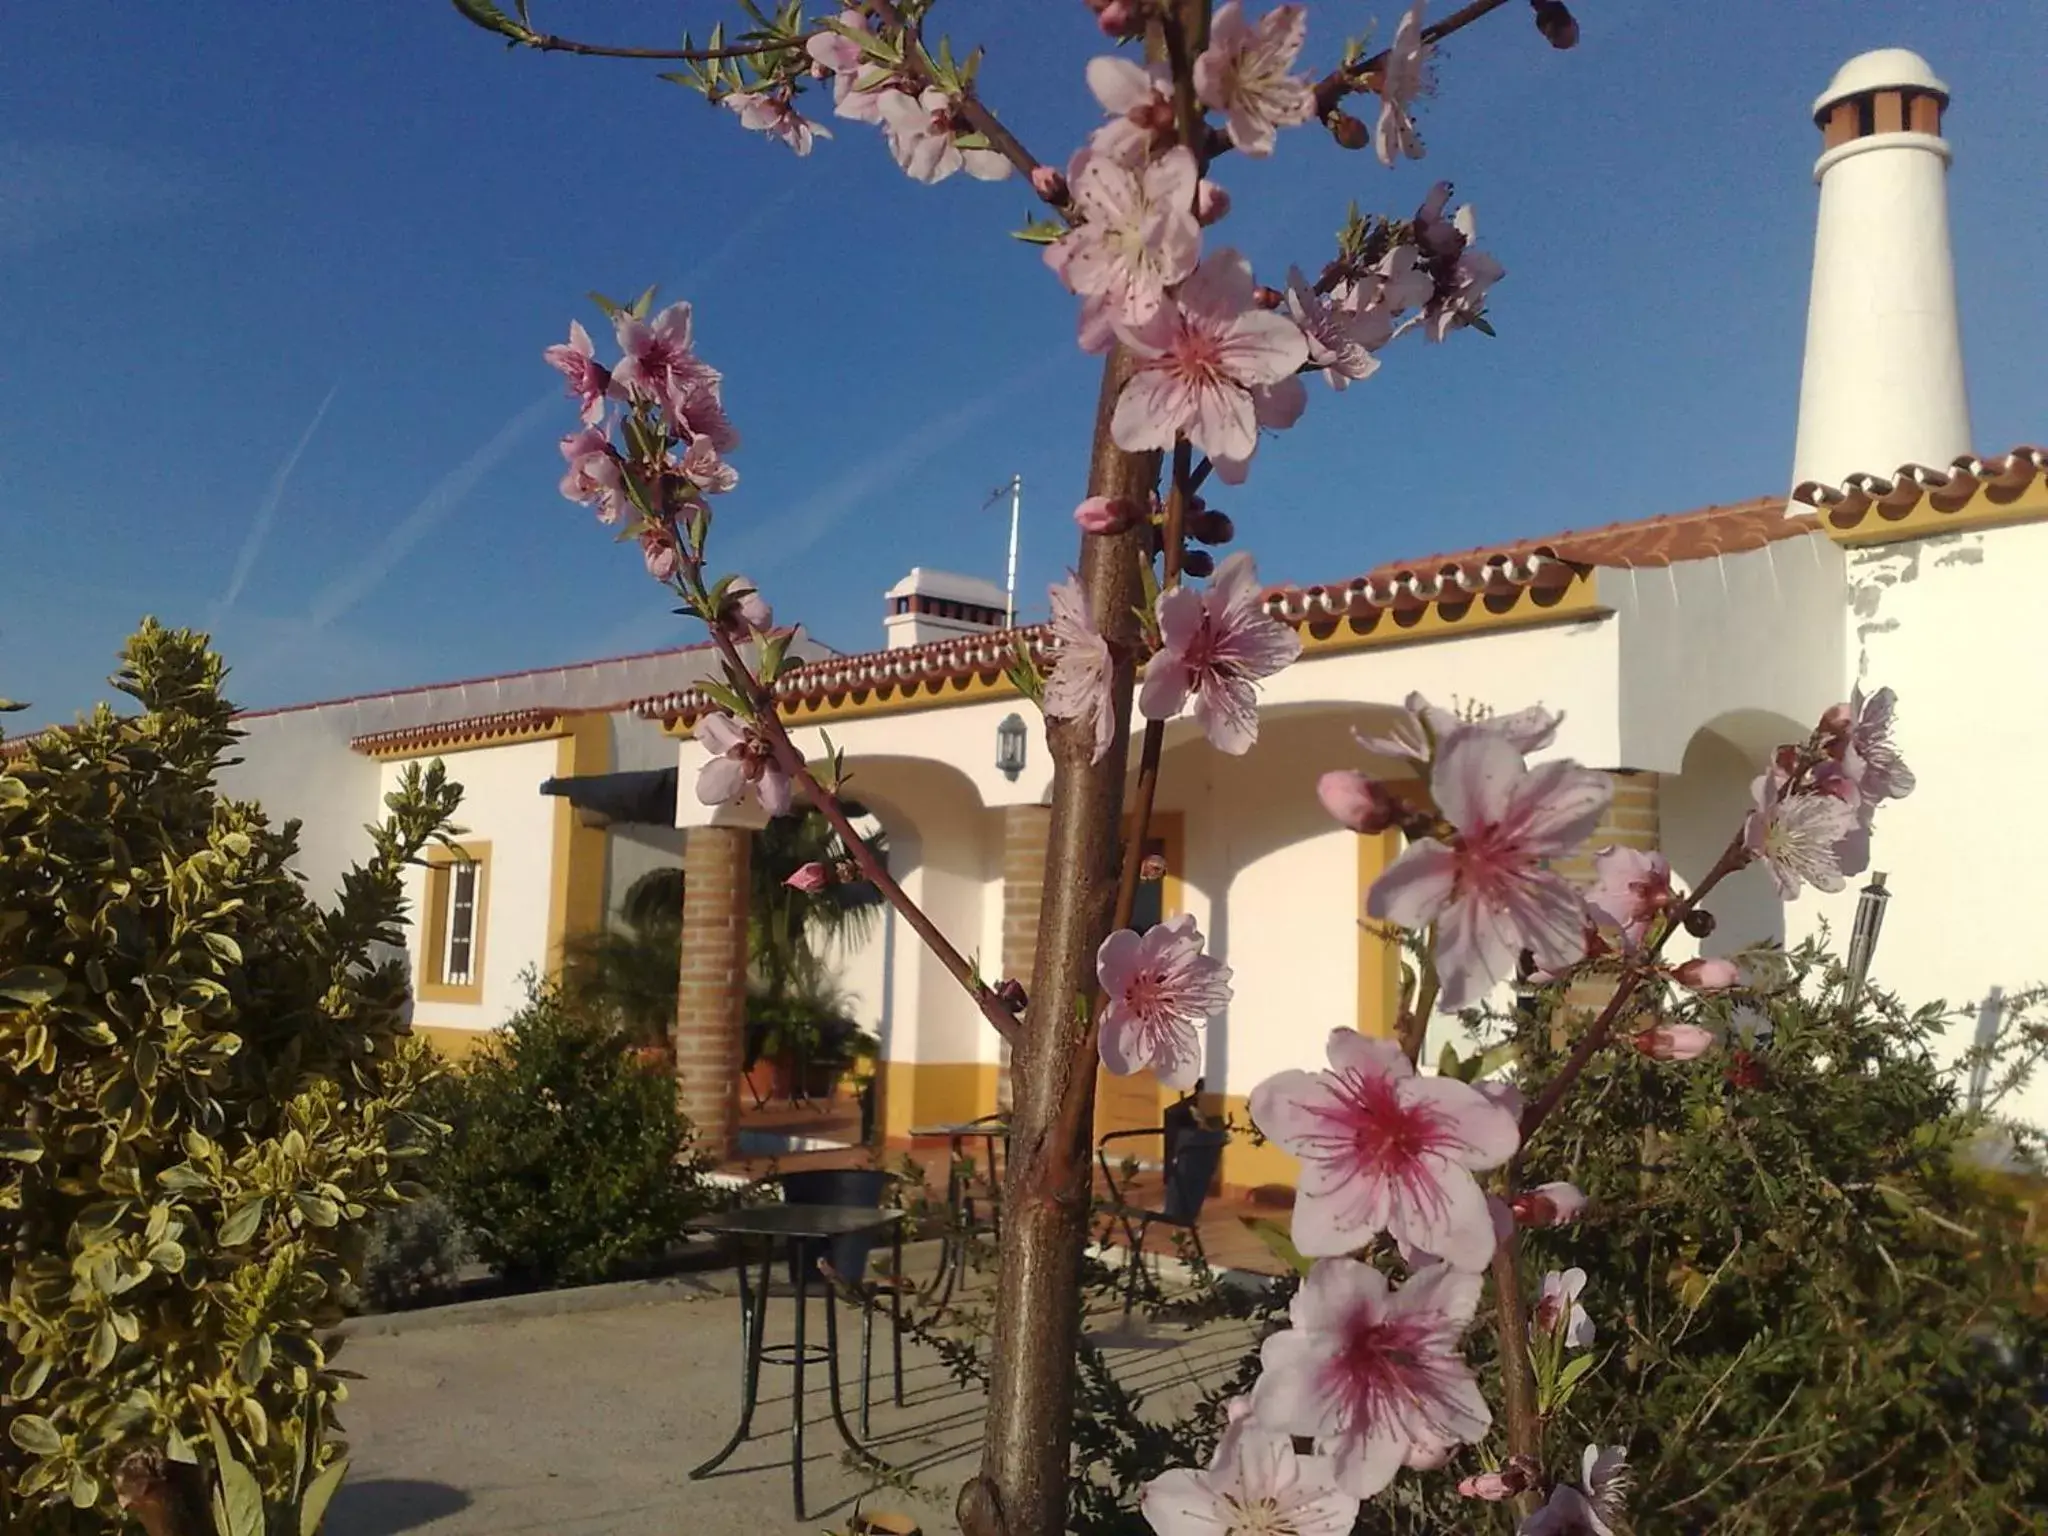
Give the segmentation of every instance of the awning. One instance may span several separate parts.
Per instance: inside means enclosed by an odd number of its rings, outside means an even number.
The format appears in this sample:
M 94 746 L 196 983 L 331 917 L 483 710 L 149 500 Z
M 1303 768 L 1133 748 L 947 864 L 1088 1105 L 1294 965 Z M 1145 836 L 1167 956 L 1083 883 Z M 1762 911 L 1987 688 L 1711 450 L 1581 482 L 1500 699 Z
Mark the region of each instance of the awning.
M 665 769 L 621 772 L 546 779 L 540 787 L 540 794 L 566 798 L 574 807 L 608 823 L 675 827 L 679 768 Z

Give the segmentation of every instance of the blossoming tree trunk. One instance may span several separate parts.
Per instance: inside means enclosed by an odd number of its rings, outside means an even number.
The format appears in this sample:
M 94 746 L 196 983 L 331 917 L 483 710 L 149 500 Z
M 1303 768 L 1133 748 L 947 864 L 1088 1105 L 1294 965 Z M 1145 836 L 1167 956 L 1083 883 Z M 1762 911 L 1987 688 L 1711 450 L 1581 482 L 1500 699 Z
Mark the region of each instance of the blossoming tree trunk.
M 1047 737 L 1055 768 L 1040 930 L 1024 1030 L 1014 1055 L 1010 1153 L 997 1280 L 996 1333 L 982 1466 L 960 1493 L 958 1514 L 965 1536 L 1057 1536 L 1065 1524 L 1075 1356 L 1080 1324 L 1080 1270 L 1091 1206 L 1091 1132 L 1096 1063 L 1093 1015 L 1097 950 L 1111 929 L 1118 888 L 1121 816 L 1138 637 L 1135 614 L 1145 601 L 1140 574 L 1144 533 L 1136 528 L 1122 534 L 1084 538 L 1078 580 L 1113 649 L 1116 736 L 1098 763 L 1088 723 L 1047 718 Z M 1158 478 L 1157 455 L 1123 453 L 1110 441 L 1109 420 L 1129 367 L 1121 346 L 1106 361 L 1090 460 L 1089 493 L 1145 504 Z

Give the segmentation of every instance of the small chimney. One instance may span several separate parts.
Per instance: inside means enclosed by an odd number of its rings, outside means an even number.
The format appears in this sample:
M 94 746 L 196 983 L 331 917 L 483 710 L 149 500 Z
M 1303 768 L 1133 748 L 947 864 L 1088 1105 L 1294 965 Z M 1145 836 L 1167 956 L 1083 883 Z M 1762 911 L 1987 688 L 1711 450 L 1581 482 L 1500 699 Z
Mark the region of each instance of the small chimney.
M 1001 630 L 1005 625 L 1006 599 L 1003 589 L 980 578 L 916 567 L 887 591 L 886 647 L 893 650 L 946 639 Z
M 1920 56 L 1903 48 L 1863 53 L 1843 66 L 1812 108 L 1823 146 L 1814 171 L 1820 197 L 1792 482 L 1839 483 L 1851 473 L 1887 474 L 1905 462 L 1941 468 L 1972 448 L 1944 185 L 1951 151 L 1941 132 L 1949 91 Z

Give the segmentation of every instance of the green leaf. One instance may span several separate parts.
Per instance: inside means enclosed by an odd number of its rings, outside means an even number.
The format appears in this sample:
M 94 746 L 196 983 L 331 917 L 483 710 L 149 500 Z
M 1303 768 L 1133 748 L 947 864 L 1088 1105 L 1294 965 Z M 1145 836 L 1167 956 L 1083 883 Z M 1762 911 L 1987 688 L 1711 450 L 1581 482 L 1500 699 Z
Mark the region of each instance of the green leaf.
M 203 941 L 208 948 L 231 964 L 238 965 L 243 964 L 243 953 L 239 944 L 231 935 L 221 932 L 208 932 L 203 937 Z
M 530 30 L 520 26 L 488 0 L 452 0 L 454 7 L 465 17 L 480 28 L 503 36 L 516 43 L 529 41 L 533 35 Z
M 219 1230 L 218 1239 L 223 1246 L 234 1247 L 245 1243 L 255 1234 L 263 1220 L 267 1209 L 267 1199 L 258 1196 L 236 1208 L 226 1219 Z
M 246 1385 L 253 1388 L 259 1383 L 271 1363 L 272 1345 L 268 1334 L 257 1334 L 249 1339 L 237 1353 L 236 1376 Z
M 339 1224 L 340 1210 L 334 1201 L 322 1195 L 307 1193 L 302 1193 L 294 1195 L 294 1202 L 300 1214 L 313 1227 L 330 1228 Z
M 100 1494 L 100 1485 L 83 1464 L 73 1465 L 68 1487 L 68 1497 L 73 1507 L 80 1510 L 91 1509 L 98 1501 Z
M 188 1163 L 181 1163 L 161 1170 L 157 1176 L 158 1182 L 163 1188 L 176 1192 L 188 1192 L 210 1187 L 212 1180 L 208 1174 Z
M 349 1465 L 348 1457 L 339 1457 L 319 1473 L 308 1486 L 301 1502 L 299 1525 L 299 1536 L 317 1536 L 323 1525 L 328 1505 L 344 1479 Z
M 1011 237 L 1021 242 L 1039 245 L 1049 245 L 1055 243 L 1068 232 L 1067 225 L 1057 220 L 1029 218 L 1023 228 L 1011 232 Z
M 9 1426 L 9 1437 L 18 1448 L 32 1456 L 45 1457 L 57 1455 L 63 1451 L 63 1438 L 51 1420 L 39 1415 L 26 1414 L 15 1418 Z
M 233 1449 L 218 1418 L 209 1409 L 206 1414 L 207 1429 L 214 1450 L 216 1481 L 214 1512 L 218 1536 L 265 1536 L 265 1514 L 260 1486 L 253 1473 L 236 1459 Z
M 103 1370 L 112 1363 L 119 1346 L 118 1333 L 110 1320 L 102 1319 L 95 1328 L 86 1353 L 86 1361 L 89 1370 L 96 1373 Z
M 1298 1274 L 1307 1275 L 1313 1262 L 1300 1253 L 1292 1241 L 1289 1233 L 1270 1219 L 1241 1216 L 1240 1222 L 1278 1258 Z
M 24 1163 L 36 1163 L 43 1155 L 43 1148 L 39 1138 L 32 1131 L 22 1128 L 0 1129 L 0 1160 Z
M 49 1376 L 53 1363 L 48 1356 L 25 1360 L 18 1367 L 8 1385 L 8 1395 L 17 1400 L 25 1400 L 35 1396 Z
M 55 967 L 40 965 L 17 966 L 0 975 L 0 997 L 30 1004 L 53 1002 L 63 994 L 67 983 L 66 973 Z
M 31 707 L 28 703 L 18 702 L 11 699 L 0 697 L 0 713 L 18 712 L 23 711 Z

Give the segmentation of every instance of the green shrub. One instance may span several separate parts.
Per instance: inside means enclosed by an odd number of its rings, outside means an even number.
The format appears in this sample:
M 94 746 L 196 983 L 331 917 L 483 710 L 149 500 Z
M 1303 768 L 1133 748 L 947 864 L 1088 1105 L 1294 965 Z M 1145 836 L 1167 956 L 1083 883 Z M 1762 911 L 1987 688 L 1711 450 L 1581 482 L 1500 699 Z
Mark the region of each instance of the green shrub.
M 567 1008 L 553 985 L 533 982 L 527 1006 L 461 1072 L 436 1085 L 432 1112 L 453 1127 L 434 1173 L 434 1184 L 475 1238 L 478 1254 L 516 1284 L 546 1287 L 602 1280 L 663 1253 L 680 1237 L 682 1221 L 704 1207 L 703 1162 L 693 1151 L 689 1126 L 677 1109 L 673 1076 L 626 1050 L 607 1024 Z
M 0 1454 L 0 1524 L 9 1532 L 102 1532 L 118 1522 L 120 1496 L 192 1506 L 225 1477 L 243 1536 L 246 1512 L 337 1481 L 339 1448 L 324 1438 L 344 1389 L 319 1332 L 339 1319 L 359 1227 L 402 1200 L 400 1180 L 421 1139 L 407 1103 L 434 1067 L 404 1025 L 405 965 L 372 962 L 373 945 L 401 943 L 402 869 L 445 825 L 460 796 L 439 768 L 409 770 L 374 838 L 374 857 L 348 874 L 335 910 L 315 907 L 290 868 L 297 825 L 273 830 L 254 807 L 219 798 L 212 775 L 236 737 L 204 637 L 147 623 L 126 647 L 115 685 L 141 702 L 140 715 L 120 720 L 104 707 L 70 731 L 47 734 L 0 774 L 0 1202 L 9 1230 L 0 1254 L 0 1311 L 10 1346 Z
M 474 1240 L 444 1196 L 430 1192 L 384 1214 L 369 1228 L 355 1288 L 360 1301 L 380 1311 L 396 1311 L 451 1299 L 462 1268 L 474 1259 Z

